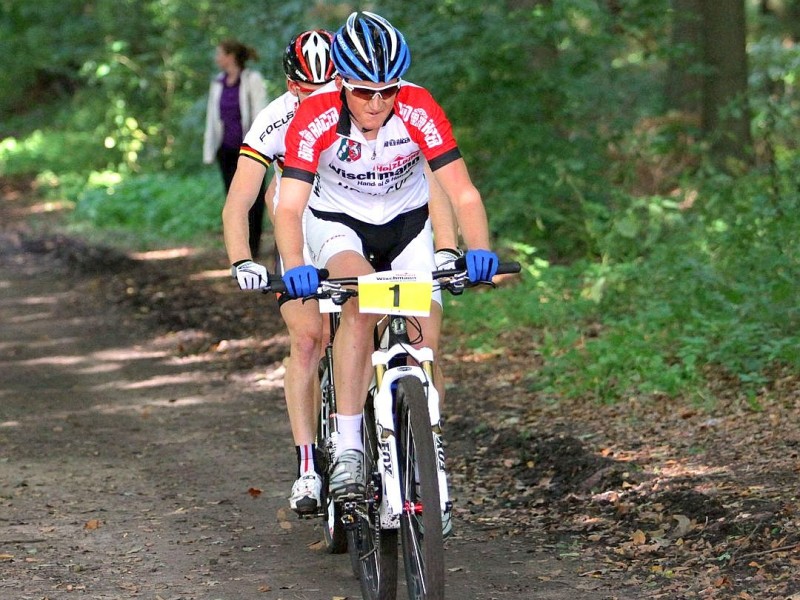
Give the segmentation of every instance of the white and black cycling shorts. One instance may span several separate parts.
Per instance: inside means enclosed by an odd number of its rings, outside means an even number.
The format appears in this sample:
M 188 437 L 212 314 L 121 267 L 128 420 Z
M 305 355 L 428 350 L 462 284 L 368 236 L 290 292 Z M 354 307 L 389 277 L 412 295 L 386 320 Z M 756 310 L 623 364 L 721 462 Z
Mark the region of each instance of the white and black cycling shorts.
M 402 214 L 385 224 L 377 225 L 363 222 L 341 213 L 326 212 L 313 209 L 305 212 L 306 228 L 306 241 L 315 267 L 324 268 L 331 257 L 345 251 L 353 251 L 365 257 L 376 271 L 395 269 L 426 271 L 435 271 L 432 228 L 427 209 L 425 205 Z M 441 292 L 434 291 L 433 299 L 441 306 Z

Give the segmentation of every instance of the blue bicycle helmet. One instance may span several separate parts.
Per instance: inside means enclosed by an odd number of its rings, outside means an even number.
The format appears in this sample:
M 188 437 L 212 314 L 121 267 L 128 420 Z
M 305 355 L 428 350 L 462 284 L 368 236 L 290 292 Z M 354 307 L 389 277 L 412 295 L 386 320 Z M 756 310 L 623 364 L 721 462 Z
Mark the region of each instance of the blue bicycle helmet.
M 348 18 L 346 24 L 337 31 L 334 37 L 331 55 L 336 70 L 343 78 L 382 83 L 401 77 L 410 65 L 410 52 L 403 35 L 384 18 L 376 14 L 364 11 L 352 13 Z

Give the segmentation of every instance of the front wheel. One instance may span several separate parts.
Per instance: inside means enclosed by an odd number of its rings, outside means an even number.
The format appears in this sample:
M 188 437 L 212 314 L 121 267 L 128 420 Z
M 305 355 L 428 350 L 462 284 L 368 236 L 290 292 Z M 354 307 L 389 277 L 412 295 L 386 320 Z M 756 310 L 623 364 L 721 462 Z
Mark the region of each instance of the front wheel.
M 365 405 L 362 429 L 365 461 L 364 472 L 367 477 L 367 500 L 358 503 L 354 511 L 354 522 L 349 527 L 347 533 L 351 564 L 355 575 L 359 579 L 363 600 L 395 600 L 397 588 L 398 562 L 398 538 L 396 529 L 380 529 L 379 506 L 374 500 L 376 488 L 372 475 L 377 472 L 378 447 L 372 399 L 368 398 Z M 368 498 L 371 493 L 373 498 Z
M 442 518 L 438 478 L 437 459 L 426 395 L 421 382 L 418 378 L 409 376 L 399 379 L 397 390 L 397 431 L 398 453 L 403 511 L 401 517 L 401 538 L 409 600 L 443 600 L 445 587 Z

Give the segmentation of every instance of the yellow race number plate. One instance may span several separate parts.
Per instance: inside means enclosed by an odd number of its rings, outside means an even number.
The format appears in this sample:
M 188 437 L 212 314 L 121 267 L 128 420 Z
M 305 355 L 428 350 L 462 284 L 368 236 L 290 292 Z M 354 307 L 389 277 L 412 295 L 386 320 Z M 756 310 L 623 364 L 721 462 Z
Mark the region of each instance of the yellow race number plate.
M 389 314 L 411 316 L 429 316 L 432 296 L 433 284 L 430 272 L 393 270 L 374 273 L 369 275 L 358 277 L 359 309 L 361 313 Z

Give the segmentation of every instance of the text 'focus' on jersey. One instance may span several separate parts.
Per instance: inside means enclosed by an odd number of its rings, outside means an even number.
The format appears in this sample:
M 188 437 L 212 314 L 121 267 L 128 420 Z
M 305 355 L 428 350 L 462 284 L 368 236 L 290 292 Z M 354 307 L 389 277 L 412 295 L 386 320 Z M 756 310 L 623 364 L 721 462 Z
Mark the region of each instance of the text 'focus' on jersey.
M 261 163 L 267 168 L 274 162 L 276 167 L 275 171 L 276 183 L 275 199 L 277 200 L 281 174 L 283 167 L 285 151 L 285 136 L 298 105 L 297 97 L 288 91 L 273 101 L 258 114 L 250 129 L 245 136 L 240 151 L 240 156 L 245 156 Z
M 384 224 L 398 215 L 426 204 L 428 200 L 428 185 L 424 173 L 423 156 L 434 170 L 460 157 L 450 124 L 443 110 L 425 89 L 407 82 L 403 83 L 396 97 L 394 110 L 378 132 L 377 139 L 368 141 L 357 127 L 350 127 L 349 113 L 343 106 L 340 92 L 333 81 L 300 105 L 287 133 L 284 176 L 315 183 L 308 205 L 321 211 L 342 212 L 366 223 Z

